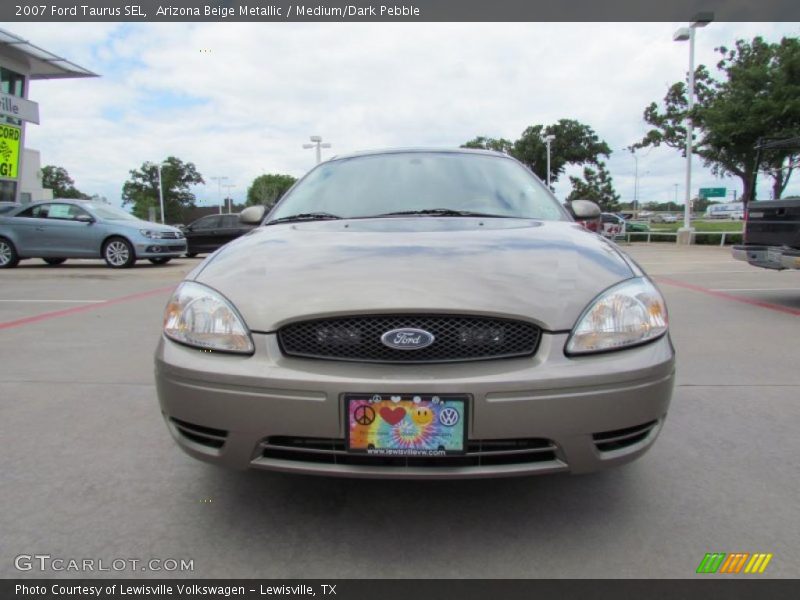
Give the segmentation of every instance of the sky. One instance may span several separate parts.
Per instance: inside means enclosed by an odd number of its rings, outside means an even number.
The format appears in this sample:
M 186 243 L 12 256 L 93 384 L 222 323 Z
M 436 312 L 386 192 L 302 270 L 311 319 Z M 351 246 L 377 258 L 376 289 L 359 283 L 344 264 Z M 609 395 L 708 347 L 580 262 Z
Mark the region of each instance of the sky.
M 635 159 L 625 148 L 641 139 L 648 128 L 641 115 L 649 102 L 661 100 L 670 84 L 683 78 L 688 68 L 688 44 L 672 42 L 672 34 L 682 23 L 13 23 L 0 26 L 99 74 L 100 78 L 32 81 L 29 97 L 40 104 L 41 125 L 28 125 L 26 145 L 41 152 L 42 163 L 66 167 L 81 191 L 105 196 L 116 205 L 130 170 L 172 155 L 194 163 L 207 183 L 193 189 L 200 206 L 219 203 L 220 189 L 212 177 L 228 177 L 224 183 L 236 186 L 220 192 L 242 202 L 253 179 L 262 173 L 286 173 L 299 177 L 316 164 L 314 151 L 301 147 L 314 134 L 333 145 L 322 158 L 375 148 L 419 146 L 455 147 L 478 135 L 517 139 L 527 126 L 573 118 L 591 126 L 614 151 L 607 163 L 622 202 L 634 199 Z M 659 148 L 637 151 L 640 202 L 683 200 L 686 162 L 675 149 Z M 799 23 L 713 23 L 697 32 L 696 63 L 716 64 L 715 47 L 759 35 L 770 41 L 800 34 Z M 741 194 L 739 179 L 718 179 L 695 157 L 692 192 L 701 187 L 723 187 Z M 555 185 L 556 195 L 563 200 L 571 190 L 567 172 Z M 769 197 L 768 179 L 762 177 L 758 197 Z M 788 192 L 800 193 L 800 176 L 795 175 Z

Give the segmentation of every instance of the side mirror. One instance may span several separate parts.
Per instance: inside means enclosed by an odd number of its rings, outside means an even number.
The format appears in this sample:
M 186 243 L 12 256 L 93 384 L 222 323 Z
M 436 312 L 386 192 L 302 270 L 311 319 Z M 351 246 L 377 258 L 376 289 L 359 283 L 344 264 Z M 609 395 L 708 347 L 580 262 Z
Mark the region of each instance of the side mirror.
M 244 209 L 239 216 L 239 221 L 244 224 L 257 225 L 263 220 L 266 212 L 266 206 L 251 206 Z
M 597 204 L 589 200 L 573 200 L 566 205 L 568 209 L 576 221 L 582 221 L 595 219 L 601 216 L 601 209 Z
M 95 219 L 89 215 L 83 214 L 81 214 L 77 216 L 75 220 L 79 222 L 90 224 L 94 223 Z

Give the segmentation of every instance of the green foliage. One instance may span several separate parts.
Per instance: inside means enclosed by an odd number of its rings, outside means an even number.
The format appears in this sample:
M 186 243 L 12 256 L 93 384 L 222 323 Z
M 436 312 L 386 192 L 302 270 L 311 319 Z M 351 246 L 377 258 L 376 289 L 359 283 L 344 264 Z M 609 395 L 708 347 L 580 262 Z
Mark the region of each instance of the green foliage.
M 295 183 L 296 179 L 292 175 L 276 174 L 264 174 L 255 178 L 249 187 L 247 193 L 247 205 L 262 205 L 266 206 L 268 210 L 273 207 L 288 189 Z
M 195 196 L 190 190 L 190 186 L 206 183 L 192 162 L 185 163 L 178 158 L 170 156 L 161 165 L 165 215 L 165 223 L 178 223 L 183 221 L 184 209 L 195 207 Z M 160 221 L 160 211 L 157 163 L 145 162 L 139 169 L 130 171 L 131 178 L 124 184 L 122 191 L 123 204 L 133 204 L 133 214 L 146 220 L 149 216 L 149 208 L 155 207 L 157 217 Z
M 557 123 L 549 126 L 535 125 L 527 128 L 514 144 L 513 155 L 527 166 L 544 182 L 547 178 L 547 147 L 542 137 L 549 135 L 555 136 L 551 144 L 551 181 L 555 182 L 564 171 L 567 165 L 599 164 L 601 156 L 609 157 L 611 150 L 608 145 L 600 139 L 591 127 L 572 119 L 560 119 Z
M 783 38 L 780 43 L 768 43 L 758 36 L 751 41 L 738 40 L 733 49 L 722 47 L 716 49 L 721 58 L 716 66 L 719 78 L 713 78 L 706 67 L 701 64 L 695 71 L 697 99 L 691 115 L 697 136 L 692 149 L 716 175 L 732 175 L 741 179 L 743 186 L 743 201 L 748 201 L 756 155 L 755 146 L 761 138 L 788 138 L 800 135 L 800 41 L 795 38 Z M 654 101 L 644 110 L 644 120 L 653 127 L 633 148 L 664 145 L 679 149 L 685 157 L 686 131 L 684 121 L 688 114 L 687 86 L 680 82 L 671 85 L 660 108 Z M 797 148 L 771 151 L 763 157 L 762 168 L 773 180 L 773 195 L 778 199 L 786 187 L 798 154 Z
M 601 156 L 609 157 L 611 151 L 608 145 L 600 139 L 591 127 L 571 119 L 561 119 L 557 123 L 546 126 L 540 124 L 529 126 L 515 142 L 502 138 L 477 137 L 461 146 L 467 148 L 481 148 L 503 152 L 511 155 L 526 165 L 543 181 L 547 181 L 547 147 L 542 138 L 548 134 L 556 137 L 551 143 L 551 181 L 555 182 L 564 171 L 567 165 L 598 164 Z
M 53 198 L 88 199 L 91 197 L 75 188 L 74 181 L 70 176 L 65 168 L 52 165 L 47 165 L 41 168 L 42 180 L 42 186 L 53 191 Z
M 598 204 L 604 212 L 616 212 L 619 208 L 619 195 L 615 192 L 612 179 L 603 162 L 598 162 L 597 170 L 590 167 L 583 167 L 583 179 L 570 175 L 570 181 L 573 187 L 572 191 L 567 198 L 568 201 L 579 199 L 591 200 Z
M 461 148 L 485 149 L 510 154 L 512 153 L 514 144 L 509 140 L 502 138 L 488 138 L 483 136 L 479 136 L 462 145 Z

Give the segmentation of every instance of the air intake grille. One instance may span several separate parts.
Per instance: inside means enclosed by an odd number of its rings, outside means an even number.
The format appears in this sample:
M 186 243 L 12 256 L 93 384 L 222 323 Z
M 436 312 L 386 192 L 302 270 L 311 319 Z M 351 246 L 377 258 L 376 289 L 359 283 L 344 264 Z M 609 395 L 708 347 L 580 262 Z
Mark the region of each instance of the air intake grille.
M 400 467 L 452 467 L 508 465 L 544 462 L 556 460 L 556 445 L 550 440 L 537 438 L 497 440 L 469 440 L 466 455 L 437 457 L 385 457 L 361 454 L 351 454 L 346 451 L 344 440 L 338 439 L 286 437 L 287 436 L 273 436 L 262 442 L 262 456 L 266 458 L 325 464 Z
M 593 434 L 593 439 L 598 450 L 602 452 L 606 452 L 621 449 L 635 444 L 645 439 L 656 425 L 658 421 L 653 421 L 640 425 L 623 429 L 603 432 Z
M 173 418 L 170 418 L 171 421 L 181 436 L 196 443 L 212 448 L 219 449 L 224 446 L 228 433 L 227 431 L 197 425 Z
M 410 315 L 371 315 L 307 321 L 289 324 L 279 330 L 278 337 L 283 353 L 292 356 L 366 362 L 403 363 L 454 362 L 530 356 L 536 352 L 541 334 L 540 328 L 527 322 L 496 318 L 458 315 Z M 381 336 L 389 331 L 402 328 L 421 329 L 433 335 L 436 340 L 428 347 L 412 350 L 401 350 L 387 347 L 381 341 Z

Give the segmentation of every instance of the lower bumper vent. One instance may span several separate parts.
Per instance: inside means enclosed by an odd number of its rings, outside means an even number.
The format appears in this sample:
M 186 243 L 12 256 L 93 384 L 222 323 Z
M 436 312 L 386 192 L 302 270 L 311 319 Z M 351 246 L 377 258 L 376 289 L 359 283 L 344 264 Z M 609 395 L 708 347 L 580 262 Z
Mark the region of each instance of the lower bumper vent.
M 370 455 L 353 454 L 346 452 L 344 439 L 286 437 L 282 436 L 271 436 L 262 443 L 262 454 L 264 458 L 314 463 L 371 466 L 408 467 L 456 467 L 502 465 L 511 465 L 552 461 L 556 460 L 556 446 L 554 442 L 544 439 L 474 440 L 468 442 L 466 455 L 439 457 L 385 457 Z
M 196 443 L 212 448 L 219 449 L 224 446 L 228 433 L 227 431 L 196 425 L 173 418 L 170 418 L 171 423 L 173 424 L 181 436 Z
M 632 427 L 616 430 L 597 433 L 593 434 L 593 440 L 598 450 L 602 452 L 607 452 L 617 450 L 631 446 L 646 439 L 658 422 L 655 420 L 644 424 Z

